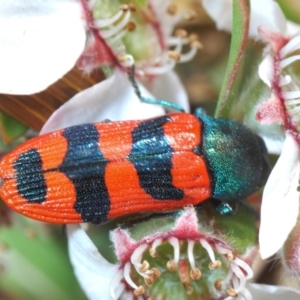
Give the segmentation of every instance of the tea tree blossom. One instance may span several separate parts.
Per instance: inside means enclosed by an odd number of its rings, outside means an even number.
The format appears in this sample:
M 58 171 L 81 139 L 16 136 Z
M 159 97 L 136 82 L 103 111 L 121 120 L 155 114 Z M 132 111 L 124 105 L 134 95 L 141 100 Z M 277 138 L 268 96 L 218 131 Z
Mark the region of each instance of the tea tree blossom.
M 76 0 L 32 1 L 26 3 L 22 0 L 18 1 L 2 0 L 0 7 L 0 87 L 0 93 L 19 94 L 29 94 L 41 91 L 60 78 L 72 68 L 84 49 L 85 45 L 86 35 L 81 16 L 81 9 Z
M 150 1 L 148 5 L 137 8 L 119 1 L 103 3 L 104 1 L 66 0 L 64 1 L 40 1 L 26 5 L 23 1 L 2 1 L 0 8 L 0 41 L 1 53 L 0 62 L 1 66 L 0 75 L 1 86 L 0 92 L 14 94 L 32 94 L 43 90 L 60 78 L 67 72 L 76 65 L 86 73 L 105 66 L 112 68 L 117 67 L 124 71 L 134 63 L 137 75 L 145 80 L 149 88 L 159 92 L 158 98 L 170 100 L 178 95 L 176 91 L 171 95 L 167 92 L 166 83 L 180 88 L 179 94 L 184 95 L 184 91 L 176 74 L 171 71 L 178 62 L 185 62 L 192 59 L 201 46 L 195 35 L 189 35 L 181 29 L 173 34 L 174 27 L 180 20 L 193 17 L 190 13 L 176 13 L 176 6 L 171 6 L 170 1 L 165 1 L 163 6 L 155 1 Z M 188 52 L 183 52 L 183 46 L 189 46 Z M 163 80 L 154 80 L 161 76 Z M 139 8 L 139 14 L 134 12 Z M 147 35 L 147 39 L 142 38 Z
M 230 235 L 223 222 L 227 223 L 230 218 L 223 221 L 217 217 L 213 222 L 209 222 L 203 213 L 200 213 L 198 221 L 195 210 L 190 206 L 176 216 L 175 220 L 163 216 L 153 220 L 134 225 L 126 229 L 117 228 L 112 232 L 111 237 L 115 249 L 118 262 L 113 264 L 104 259 L 85 231 L 78 225 L 68 226 L 67 232 L 70 258 L 76 275 L 81 285 L 89 299 L 148 299 L 154 297 L 166 299 L 176 296 L 181 299 L 194 299 L 198 297 L 212 299 L 228 299 L 280 299 L 284 296 L 290 299 L 298 299 L 300 293 L 292 289 L 281 287 L 253 284 L 249 282 L 252 275 L 252 271 L 249 265 L 256 251 L 247 241 L 248 249 L 241 255 L 242 247 L 236 247 L 238 243 L 234 232 L 238 227 L 247 228 L 244 215 L 236 222 L 230 223 Z M 214 226 L 219 229 L 214 231 Z
M 262 218 L 260 230 L 260 244 L 262 257 L 266 258 L 278 251 L 286 240 L 290 232 L 295 225 L 299 211 L 299 193 L 298 189 L 299 177 L 299 158 L 300 160 L 299 139 L 299 88 L 297 84 L 297 80 L 293 74 L 292 64 L 299 60 L 300 56 L 294 53 L 300 48 L 300 36 L 297 35 L 291 38 L 286 37 L 278 33 L 270 32 L 261 30 L 262 36 L 270 42 L 273 51 L 266 55 L 259 69 L 259 74 L 262 79 L 271 89 L 271 95 L 269 100 L 261 105 L 257 114 L 258 121 L 269 123 L 280 123 L 286 131 L 286 136 L 281 155 L 266 185 L 263 196 L 262 211 Z M 278 223 L 279 218 L 282 221 Z
M 176 295 L 181 299 L 192 299 L 196 297 L 211 297 L 215 299 L 252 299 L 246 285 L 247 280 L 251 278 L 252 271 L 247 262 L 251 257 L 251 251 L 247 250 L 247 255 L 242 259 L 224 238 L 215 236 L 209 228 L 199 228 L 194 208 L 188 207 L 176 218 L 175 225 L 173 219 L 164 221 L 166 229 L 145 234 L 149 225 L 143 223 L 143 228 L 137 225 L 143 232 L 143 236 L 136 240 L 131 237 L 127 229 L 115 229 L 111 236 L 119 263 L 111 264 L 104 259 L 85 232 L 78 226 L 68 226 L 69 246 L 70 257 L 76 274 L 83 288 L 90 299 L 132 299 L 136 297 L 140 299 L 155 297 L 167 299 Z M 150 221 L 150 224 L 159 224 L 159 220 Z M 107 283 L 103 285 L 102 277 L 106 278 Z M 134 226 L 130 231 L 134 233 Z
M 89 73 L 93 69 L 106 65 L 111 66 L 117 65 L 122 69 L 129 67 L 134 63 L 137 76 L 157 98 L 173 102 L 177 102 L 177 94 L 186 97 L 185 93 L 177 76 L 173 71 L 176 64 L 186 62 L 192 59 L 201 47 L 196 35 L 192 34 L 188 35 L 186 31 L 178 29 L 173 33 L 174 26 L 180 21 L 184 19 L 191 18 L 192 14 L 187 12 L 181 13 L 176 13 L 176 6 L 172 6 L 170 1 L 161 2 L 152 0 L 149 4 L 138 11 L 134 6 L 124 4 L 118 7 L 116 3 L 112 3 L 108 5 L 98 1 L 81 1 L 86 21 L 88 37 L 87 47 L 78 61 L 77 66 L 84 71 Z M 182 51 L 184 46 L 190 49 L 186 52 Z M 169 86 L 179 87 L 175 90 Z M 182 107 L 187 111 L 189 106 Z M 147 35 L 147 39 L 143 38 Z
M 264 189 L 261 213 L 261 222 L 259 239 L 261 255 L 266 258 L 277 252 L 282 246 L 296 222 L 299 209 L 299 193 L 297 189 L 299 181 L 299 115 L 299 89 L 297 76 L 292 67 L 299 59 L 297 52 L 300 47 L 300 39 L 297 33 L 298 27 L 287 22 L 277 3 L 273 1 L 266 1 L 262 4 L 252 0 L 251 4 L 250 25 L 249 35 L 267 43 L 263 60 L 260 65 L 258 72 L 260 77 L 270 89 L 270 95 L 268 100 L 261 103 L 258 107 L 256 118 L 264 127 L 261 132 L 266 140 L 269 151 L 273 153 L 277 151 L 278 147 L 274 142 L 274 137 L 268 137 L 268 126 L 272 124 L 278 124 L 277 136 L 279 143 L 282 139 L 282 133 L 281 126 L 285 131 L 285 141 L 282 147 L 282 153 Z M 203 1 L 204 6 L 215 20 L 220 29 L 231 30 L 232 13 L 230 9 L 225 10 L 225 18 L 219 18 L 222 10 L 213 5 L 211 1 Z M 261 5 L 265 6 L 270 13 L 264 17 L 258 16 L 265 11 Z M 223 9 L 228 6 L 230 1 L 222 1 Z
M 261 39 L 258 30 L 259 27 L 264 28 L 268 30 L 278 31 L 284 33 L 286 30 L 286 20 L 284 15 L 278 4 L 273 0 L 260 1 L 258 0 L 250 0 L 250 5 L 251 9 L 250 14 L 249 37 L 257 39 Z M 209 15 L 216 23 L 216 25 L 219 30 L 232 31 L 232 0 L 202 0 L 202 4 L 205 9 Z

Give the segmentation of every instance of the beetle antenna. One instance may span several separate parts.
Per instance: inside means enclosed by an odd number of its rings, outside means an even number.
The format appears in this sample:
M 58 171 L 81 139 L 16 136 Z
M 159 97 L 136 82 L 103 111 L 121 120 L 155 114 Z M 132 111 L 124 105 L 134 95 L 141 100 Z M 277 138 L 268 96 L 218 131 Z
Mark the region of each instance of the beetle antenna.
M 132 65 L 128 72 L 128 76 L 130 83 L 131 81 L 132 87 L 133 87 L 136 94 L 140 100 L 144 102 L 144 97 L 142 97 L 142 95 L 137 83 L 135 79 L 135 66 L 133 63 Z
M 143 96 L 139 87 L 136 81 L 135 76 L 135 65 L 133 64 L 129 70 L 128 73 L 128 77 L 136 94 L 141 101 L 145 103 L 160 105 L 165 107 L 172 108 L 176 110 L 181 112 L 185 112 L 185 111 L 181 106 L 171 102 L 164 100 L 157 99 L 153 98 L 148 98 Z

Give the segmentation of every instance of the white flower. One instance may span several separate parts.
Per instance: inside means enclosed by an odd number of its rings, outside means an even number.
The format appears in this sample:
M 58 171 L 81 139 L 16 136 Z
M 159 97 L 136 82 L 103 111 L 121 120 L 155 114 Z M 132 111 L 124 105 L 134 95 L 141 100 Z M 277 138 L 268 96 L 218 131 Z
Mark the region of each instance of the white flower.
M 282 152 L 269 178 L 264 190 L 262 202 L 260 234 L 259 235 L 260 251 L 263 258 L 267 258 L 277 252 L 285 242 L 296 223 L 299 210 L 299 193 L 297 189 L 299 182 L 300 168 L 299 170 L 300 153 L 299 149 L 300 139 L 299 133 L 300 111 L 300 88 L 293 76 L 288 70 L 300 59 L 300 55 L 293 53 L 300 49 L 300 34 L 290 38 L 279 33 L 265 30 L 261 28 L 260 33 L 264 39 L 271 44 L 259 68 L 259 76 L 270 88 L 270 99 L 263 103 L 258 107 L 257 120 L 264 124 L 271 124 L 276 123 L 282 126 L 286 132 L 286 137 L 282 147 Z M 267 147 L 270 143 L 266 132 L 264 139 L 267 141 Z M 273 148 L 268 150 L 274 152 Z
M 42 134 L 75 125 L 86 123 L 101 122 L 105 120 L 117 121 L 118 120 L 124 120 L 143 119 L 163 115 L 164 111 L 161 106 L 141 102 L 135 93 L 131 83 L 129 81 L 126 73 L 116 68 L 112 76 L 105 80 L 77 94 L 52 114 L 43 127 L 40 134 Z M 143 96 L 155 99 L 147 90 L 140 85 L 140 88 Z M 180 100 L 184 103 L 184 99 Z
M 262 203 L 260 231 L 259 235 L 260 251 L 263 258 L 269 257 L 280 249 L 296 223 L 299 210 L 299 193 L 297 189 L 299 181 L 299 153 L 300 137 L 299 133 L 300 125 L 300 88 L 288 70 L 300 59 L 300 55 L 294 53 L 300 49 L 300 42 L 299 27 L 287 21 L 278 4 L 272 0 L 265 1 L 251 0 L 251 6 L 249 36 L 262 40 L 269 44 L 265 50 L 264 58 L 259 67 L 259 76 L 270 88 L 270 98 L 259 106 L 256 119 L 266 127 L 264 139 L 270 153 L 279 153 L 282 147 L 281 155 L 269 178 L 264 190 Z M 203 0 L 203 6 L 215 21 L 219 29 L 232 31 L 232 1 L 219 1 L 222 5 L 216 5 L 216 1 Z M 277 124 L 286 130 L 286 138 L 282 146 L 283 137 L 279 129 L 276 142 L 273 137 L 267 135 L 267 127 L 271 124 Z
M 60 78 L 73 67 L 83 50 L 85 45 L 86 36 L 82 20 L 81 9 L 76 0 L 55 0 L 47 1 L 41 0 L 33 1 L 13 0 L 2 0 L 0 6 L 0 93 L 19 94 L 29 94 L 41 91 Z
M 279 6 L 275 1 L 271 0 L 259 1 L 261 0 L 251 0 L 250 3 L 251 10 L 250 17 L 249 36 L 253 38 L 261 39 L 257 28 L 262 27 L 268 30 L 280 32 L 285 34 L 286 28 L 286 22 L 285 17 Z M 221 30 L 232 31 L 232 0 L 202 0 L 203 6 L 206 10 L 212 19 L 216 22 L 217 28 Z
M 183 30 L 178 30 L 173 33 L 175 25 L 186 17 L 187 13 L 178 14 L 174 6 L 171 14 L 170 11 L 171 1 L 167 0 L 163 4 L 159 1 L 150 0 L 148 6 L 137 12 L 132 6 L 123 5 L 118 9 L 115 4 L 111 4 L 110 10 L 117 12 L 108 18 L 107 13 L 97 1 L 89 1 L 84 4 L 84 14 L 87 21 L 88 39 L 88 45 L 79 60 L 77 66 L 84 71 L 88 73 L 92 70 L 106 64 L 113 64 L 118 66 L 123 70 L 129 67 L 134 63 L 137 77 L 141 80 L 148 90 L 154 94 L 157 98 L 178 103 L 188 112 L 188 106 L 178 102 L 183 97 L 188 98 L 179 80 L 173 69 L 177 63 L 183 63 L 193 59 L 197 52 L 202 47 L 195 35 L 189 35 Z M 166 86 L 173 86 L 172 93 L 165 93 Z M 184 46 L 190 49 L 186 52 L 182 51 Z M 135 17 L 139 12 L 139 18 Z M 135 28 L 133 31 L 131 27 Z
M 193 207 L 187 207 L 176 220 L 175 225 L 166 231 L 155 230 L 152 234 L 147 235 L 138 240 L 132 239 L 128 231 L 119 228 L 114 230 L 111 236 L 119 263 L 114 265 L 107 262 L 101 255 L 83 229 L 77 225 L 69 225 L 67 229 L 69 245 L 69 253 L 75 273 L 89 299 L 133 299 L 134 295 L 138 297 L 150 292 L 159 298 L 160 294 L 167 298 L 172 292 L 165 291 L 164 287 L 173 282 L 173 286 L 182 284 L 188 294 L 193 292 L 191 281 L 199 280 L 203 282 L 201 269 L 206 274 L 202 274 L 206 280 L 206 292 L 200 290 L 193 293 L 204 294 L 219 298 L 225 295 L 227 300 L 238 299 L 252 299 L 245 283 L 252 277 L 252 270 L 245 260 L 235 256 L 229 244 L 216 237 L 208 230 L 199 230 L 196 212 Z M 156 263 L 163 272 L 155 267 L 155 260 L 151 264 L 142 256 L 149 251 L 151 257 L 157 261 Z M 147 291 L 146 285 L 151 286 L 158 280 L 162 280 L 161 287 L 157 286 L 154 290 Z M 164 276 L 166 272 L 178 273 L 179 280 Z M 172 247 L 170 251 L 159 247 L 167 244 Z M 181 246 L 180 241 L 187 241 L 187 249 Z M 199 246 L 201 254 L 203 256 L 199 259 Z M 167 264 L 161 263 L 167 258 Z M 187 276 L 184 269 L 187 265 Z M 209 270 L 205 269 L 208 263 Z M 173 258 L 168 258 L 173 253 Z M 193 254 L 197 250 L 197 255 Z
M 161 244 L 162 239 L 158 238 L 150 242 L 149 246 L 144 242 L 139 244 L 129 238 L 123 230 L 119 231 L 118 235 L 120 247 L 119 252 L 124 254 L 124 260 L 117 264 L 112 264 L 106 261 L 98 251 L 96 247 L 83 229 L 77 225 L 68 225 L 67 228 L 69 252 L 70 258 L 76 275 L 83 289 L 90 300 L 94 300 L 133 299 L 133 290 L 138 299 L 142 299 L 142 295 L 144 291 L 143 286 L 138 286 L 131 277 L 131 269 L 135 269 L 141 276 L 145 277 L 145 281 L 150 280 L 149 285 L 154 280 L 159 280 L 160 272 L 156 268 L 147 269 L 147 263 L 141 260 L 143 252 L 147 249 L 155 256 L 157 247 Z M 235 258 L 236 262 L 232 261 L 232 271 L 228 275 L 235 277 L 233 280 L 237 286 L 240 281 L 239 295 L 235 294 L 233 289 L 227 292 L 233 296 L 229 296 L 225 299 L 256 299 L 263 300 L 276 299 L 280 300 L 285 298 L 290 300 L 299 299 L 300 295 L 299 291 L 289 288 L 284 287 L 246 283 L 247 276 L 243 272 L 249 272 L 249 267 L 245 262 L 240 259 Z M 195 272 L 193 276 L 199 276 L 195 263 L 195 259 L 193 252 L 194 242 L 190 241 L 187 252 L 188 261 L 194 268 Z M 174 249 L 174 261 L 179 258 L 179 243 L 177 239 L 173 237 L 168 240 Z M 205 248 L 209 256 L 214 256 L 211 246 L 203 239 L 200 246 Z M 226 249 L 222 247 L 218 246 L 220 256 Z M 132 247 L 132 253 L 130 257 L 125 258 L 125 253 L 131 252 L 130 247 Z M 184 235 L 189 235 L 192 233 L 186 230 Z M 190 214 L 186 212 L 183 217 Z M 189 224 L 185 222 L 185 227 Z
M 156 79 L 161 75 L 164 82 L 177 82 L 176 86 L 180 85 L 178 78 L 172 71 L 177 62 L 185 62 L 193 58 L 201 46 L 195 37 L 183 33 L 172 36 L 173 28 L 185 15 L 171 14 L 167 12 L 171 1 L 166 1 L 163 7 L 156 1 L 151 1 L 151 5 L 142 14 L 139 10 L 139 18 L 134 17 L 135 7 L 131 5 L 116 6 L 116 3 L 109 2 L 104 5 L 99 1 L 56 0 L 52 1 L 38 1 L 27 3 L 19 0 L 15 1 L 3 0 L 0 6 L 0 83 L 0 93 L 19 94 L 30 94 L 42 91 L 59 79 L 76 65 L 87 73 L 106 65 L 119 68 L 125 71 L 134 62 L 138 76 L 143 77 L 149 88 L 158 89 L 160 84 Z M 184 45 L 190 45 L 190 50 L 184 54 L 182 50 Z M 178 95 L 175 90 L 172 96 L 175 103 Z M 162 94 L 165 100 L 171 100 L 166 95 Z M 180 98 L 184 90 L 180 86 Z M 128 56 L 134 57 L 133 61 L 128 60 Z M 143 20 L 136 25 L 137 20 Z M 184 109 L 188 109 L 187 105 Z
M 266 258 L 277 252 L 282 246 L 296 223 L 299 210 L 299 191 L 297 190 L 299 179 L 300 155 L 299 146 L 292 135 L 287 133 L 286 139 L 284 143 L 281 155 L 272 171 L 272 172 L 264 189 L 261 211 L 261 220 L 259 236 L 260 251 L 262 258 Z
M 76 225 L 68 225 L 67 229 L 70 259 L 73 266 L 77 266 L 74 269 L 75 274 L 79 281 L 82 288 L 90 300 L 103 299 L 111 299 L 111 296 L 109 288 L 113 277 L 118 273 L 119 266 L 107 262 L 101 255 L 96 247 L 81 227 Z
M 254 300 L 280 300 L 284 299 L 293 300 L 298 300 L 300 296 L 300 292 L 297 290 L 292 288 L 280 286 L 266 285 L 259 284 L 255 284 L 251 283 L 253 284 L 249 284 L 248 288 L 252 295 Z

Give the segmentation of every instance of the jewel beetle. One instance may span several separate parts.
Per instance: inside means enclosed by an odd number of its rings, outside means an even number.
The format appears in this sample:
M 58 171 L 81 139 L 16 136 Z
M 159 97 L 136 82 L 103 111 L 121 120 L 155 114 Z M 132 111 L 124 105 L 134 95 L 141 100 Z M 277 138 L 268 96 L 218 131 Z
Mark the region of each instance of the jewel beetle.
M 198 111 L 195 115 L 186 113 L 174 113 L 147 120 L 93 123 L 74 126 L 30 139 L 2 158 L 0 165 L 0 196 L 12 209 L 28 217 L 42 221 L 61 224 L 86 222 L 101 223 L 124 215 L 142 212 L 158 212 L 175 210 L 188 205 L 196 205 L 211 198 L 226 202 L 233 202 L 244 198 L 262 186 L 265 182 L 269 172 L 266 148 L 261 138 L 236 121 L 209 117 Z

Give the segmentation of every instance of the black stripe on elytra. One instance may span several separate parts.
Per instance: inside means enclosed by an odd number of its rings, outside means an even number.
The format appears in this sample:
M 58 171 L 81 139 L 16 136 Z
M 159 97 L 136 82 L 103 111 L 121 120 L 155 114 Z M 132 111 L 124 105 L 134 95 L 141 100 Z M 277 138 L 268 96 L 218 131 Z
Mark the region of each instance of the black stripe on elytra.
M 181 200 L 185 193 L 180 189 L 177 188 L 172 185 L 172 177 L 171 173 L 172 165 L 172 158 L 173 150 L 165 137 L 162 126 L 171 120 L 167 115 L 159 118 L 142 122 L 132 131 L 132 149 L 128 159 L 130 162 L 134 164 L 138 174 L 140 185 L 146 192 L 154 198 L 160 200 Z
M 16 174 L 17 189 L 20 195 L 24 198 L 31 203 L 41 203 L 46 200 L 47 188 L 45 179 L 43 174 L 42 165 L 42 159 L 37 149 L 31 149 L 23 153 L 18 157 L 13 164 Z
M 63 163 L 59 166 L 58 170 L 66 174 L 66 175 L 71 181 L 74 184 L 76 192 L 76 202 L 74 206 L 75 210 L 81 215 L 84 222 L 100 223 L 106 220 L 110 209 L 110 204 L 108 192 L 105 182 L 105 168 L 108 162 L 104 157 L 99 148 L 99 134 L 97 128 L 92 124 L 86 124 L 67 128 L 61 134 L 67 139 L 68 149 L 65 157 Z

